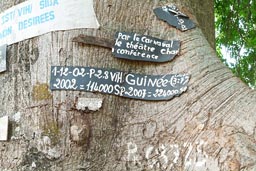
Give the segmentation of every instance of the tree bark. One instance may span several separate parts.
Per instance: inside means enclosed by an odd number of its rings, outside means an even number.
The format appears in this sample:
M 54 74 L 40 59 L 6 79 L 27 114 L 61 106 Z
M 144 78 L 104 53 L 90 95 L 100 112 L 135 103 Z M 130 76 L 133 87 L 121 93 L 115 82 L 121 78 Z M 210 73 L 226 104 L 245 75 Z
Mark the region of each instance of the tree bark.
M 256 169 L 256 114 L 256 94 L 230 72 L 218 59 L 213 48 L 213 12 L 206 11 L 213 8 L 212 1 L 191 1 L 129 0 L 107 0 L 103 1 L 95 0 L 94 5 L 97 17 L 101 26 L 99 30 L 91 29 L 84 29 L 52 32 L 8 46 L 8 71 L 0 75 L 0 84 L 2 88 L 0 109 L 1 115 L 7 114 L 11 119 L 10 137 L 9 141 L 0 143 L 0 170 L 8 170 L 69 171 L 86 170 L 90 171 L 127 170 L 135 171 L 150 170 L 164 170 L 215 171 L 230 170 L 235 171 Z M 97 93 L 70 91 L 57 91 L 51 92 L 49 88 L 50 70 L 51 65 L 82 66 L 88 66 L 117 69 L 137 73 L 156 75 L 172 73 L 190 73 L 191 78 L 187 92 L 169 101 L 151 102 L 124 98 L 116 96 Z M 94 46 L 84 45 L 72 42 L 72 38 L 82 34 L 112 39 L 116 31 L 123 31 L 140 33 L 164 39 L 177 39 L 182 42 L 180 55 L 171 62 L 160 64 L 122 60 L 113 57 L 110 50 Z M 194 21 L 201 17 L 196 29 L 182 32 L 157 19 L 153 12 L 154 8 L 165 5 L 173 2 Z M 103 104 L 99 111 L 83 110 L 76 110 L 77 98 L 103 98 Z M 1 11 L 17 3 L 13 0 L 8 0 L 7 4 L 1 3 Z M 197 12 L 200 6 L 206 7 L 207 4 L 212 5 Z M 202 33 L 201 28 L 206 31 Z

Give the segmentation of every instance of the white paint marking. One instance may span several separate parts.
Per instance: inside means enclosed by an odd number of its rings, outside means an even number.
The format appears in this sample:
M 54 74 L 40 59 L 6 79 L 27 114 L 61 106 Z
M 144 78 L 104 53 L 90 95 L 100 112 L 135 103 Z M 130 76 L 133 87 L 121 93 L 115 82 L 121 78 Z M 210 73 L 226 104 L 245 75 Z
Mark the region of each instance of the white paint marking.
M 103 99 L 99 98 L 78 98 L 78 101 L 76 107 L 79 110 L 84 110 L 89 109 L 91 111 L 96 111 L 100 109 L 102 107 Z

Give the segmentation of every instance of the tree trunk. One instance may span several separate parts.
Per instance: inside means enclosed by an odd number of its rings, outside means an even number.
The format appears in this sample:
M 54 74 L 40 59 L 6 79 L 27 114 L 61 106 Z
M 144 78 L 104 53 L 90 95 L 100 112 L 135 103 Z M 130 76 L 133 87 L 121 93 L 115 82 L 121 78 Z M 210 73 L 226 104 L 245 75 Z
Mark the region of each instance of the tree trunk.
M 0 115 L 8 115 L 11 119 L 9 135 L 10 139 L 6 142 L 0 142 L 0 170 L 16 170 L 27 171 L 31 170 L 46 171 L 75 171 L 80 170 L 101 171 L 114 170 L 119 171 L 164 170 L 215 171 L 230 170 L 234 171 L 245 170 L 250 171 L 256 169 L 256 114 L 256 94 L 230 72 L 218 59 L 213 48 L 214 44 L 213 11 L 213 1 L 194 1 L 126 0 L 94 0 L 94 6 L 97 17 L 101 26 L 99 30 L 93 29 L 82 29 L 67 31 L 58 31 L 49 33 L 8 46 L 8 71 L 0 75 L 1 93 Z M 116 69 L 151 75 L 159 75 L 171 73 L 190 73 L 191 78 L 187 92 L 169 101 L 143 101 L 96 93 L 72 91 L 49 91 L 50 68 L 52 65 L 73 66 L 89 66 Z M 177 39 L 181 41 L 181 54 L 171 62 L 160 64 L 122 60 L 113 57 L 110 50 L 94 46 L 84 45 L 72 42 L 72 38 L 81 34 L 107 38 L 113 38 L 116 31 L 123 31 L 140 33 L 164 39 Z M 165 5 L 173 2 L 194 21 L 198 21 L 196 29 L 182 32 L 157 19 L 153 12 L 154 8 Z M 77 99 L 86 97 L 103 99 L 102 107 L 97 111 L 76 109 Z M 1 12 L 18 2 L 10 0 L 1 3 Z

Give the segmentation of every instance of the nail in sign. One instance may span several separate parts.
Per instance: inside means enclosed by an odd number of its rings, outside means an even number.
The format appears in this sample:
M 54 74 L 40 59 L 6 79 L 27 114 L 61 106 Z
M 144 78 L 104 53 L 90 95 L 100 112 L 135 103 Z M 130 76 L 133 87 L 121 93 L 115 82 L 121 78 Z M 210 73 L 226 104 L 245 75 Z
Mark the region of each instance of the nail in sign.
M 51 73 L 50 86 L 51 90 L 73 90 L 82 91 L 97 92 L 109 94 L 136 99 L 147 100 L 169 100 L 175 96 L 179 96 L 181 94 L 186 91 L 188 82 L 189 80 L 189 76 L 185 74 L 179 74 L 157 75 L 144 75 L 140 74 L 128 73 L 123 71 L 112 69 L 108 69 L 89 67 L 75 67 L 67 66 L 69 67 L 59 66 L 51 66 Z
M 116 35 L 116 39 L 114 47 L 112 49 L 112 53 L 113 53 L 115 57 L 120 58 L 132 60 L 144 61 L 157 62 L 166 62 L 171 60 L 179 53 L 180 47 L 180 41 L 176 40 L 163 40 L 156 38 L 144 35 L 140 35 L 135 33 L 121 32 L 117 32 Z
M 154 12 L 159 19 L 166 21 L 169 25 L 173 26 L 182 31 L 185 31 L 190 29 L 195 28 L 195 24 L 190 20 L 188 16 L 181 12 L 179 10 L 175 5 L 167 5 L 169 6 L 165 6 L 154 9 Z
M 2 72 L 6 71 L 6 45 L 2 45 L 1 47 L 0 45 L 0 72 Z

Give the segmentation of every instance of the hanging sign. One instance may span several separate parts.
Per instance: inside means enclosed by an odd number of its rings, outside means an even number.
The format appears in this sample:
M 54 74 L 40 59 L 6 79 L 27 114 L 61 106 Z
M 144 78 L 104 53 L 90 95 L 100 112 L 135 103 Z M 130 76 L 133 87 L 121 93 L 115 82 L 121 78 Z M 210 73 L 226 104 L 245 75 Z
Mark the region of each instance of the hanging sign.
M 132 60 L 148 61 L 155 62 L 164 62 L 172 60 L 179 52 L 180 46 L 180 41 L 176 40 L 163 40 L 149 36 L 141 35 L 135 33 L 121 32 L 117 32 L 116 35 L 116 39 L 114 47 L 113 46 L 112 51 L 115 57 Z
M 6 45 L 2 45 L 1 47 L 0 45 L 0 72 L 2 72 L 6 71 Z
M 5 117 L 0 118 L 0 141 L 6 141 L 8 138 L 8 116 L 3 116 Z
M 173 26 L 182 31 L 185 31 L 190 29 L 195 28 L 195 24 L 190 20 L 188 16 L 181 12 L 180 11 L 175 5 L 167 5 L 169 6 L 165 6 L 154 9 L 154 12 L 158 18 L 165 21 L 172 26 Z
M 66 30 L 80 28 L 98 28 L 99 26 L 98 22 L 95 15 L 93 7 L 93 0 L 77 0 L 73 1 L 69 0 L 29 0 L 8 9 L 0 14 L 0 45 L 5 44 L 11 44 L 49 32 L 59 30 Z
M 130 73 L 113 69 L 106 69 L 90 67 L 52 66 L 51 69 L 50 90 L 74 90 L 105 93 L 125 97 L 144 100 L 168 100 L 172 98 L 181 94 L 186 91 L 188 82 L 189 80 L 189 76 L 185 74 L 179 74 L 157 75 L 146 75 Z

